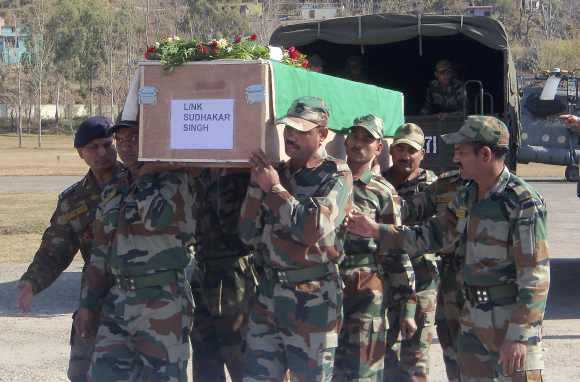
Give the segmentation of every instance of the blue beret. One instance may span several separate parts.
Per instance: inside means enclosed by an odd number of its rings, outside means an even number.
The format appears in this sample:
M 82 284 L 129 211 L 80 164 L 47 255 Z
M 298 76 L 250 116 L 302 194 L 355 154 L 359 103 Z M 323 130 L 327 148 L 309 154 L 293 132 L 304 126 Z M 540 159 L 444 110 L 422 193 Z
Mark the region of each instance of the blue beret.
M 110 137 L 112 133 L 111 127 L 113 123 L 108 118 L 101 116 L 92 116 L 83 121 L 76 132 L 74 140 L 74 147 L 77 148 L 83 147 L 95 139 Z

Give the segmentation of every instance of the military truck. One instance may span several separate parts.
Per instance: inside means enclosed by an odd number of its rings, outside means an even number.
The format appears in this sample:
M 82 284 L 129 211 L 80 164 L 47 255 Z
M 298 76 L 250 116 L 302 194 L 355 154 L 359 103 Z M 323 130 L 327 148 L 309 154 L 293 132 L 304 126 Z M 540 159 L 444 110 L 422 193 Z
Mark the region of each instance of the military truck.
M 353 79 L 402 92 L 405 97 L 405 119 L 422 127 L 426 136 L 426 155 L 424 166 L 439 173 L 455 167 L 452 161 L 453 147 L 445 144 L 440 138 L 441 134 L 457 131 L 467 114 L 480 114 L 493 115 L 503 120 L 511 131 L 509 166 L 515 170 L 518 145 L 520 137 L 519 102 L 515 67 L 510 52 L 506 31 L 500 22 L 490 17 L 459 16 L 374 14 L 306 22 L 282 26 L 275 30 L 270 39 L 270 46 L 294 47 L 321 62 L 324 74 L 347 77 L 346 66 L 354 61 L 359 63 L 362 69 L 358 78 Z M 434 77 L 434 65 L 443 58 L 453 63 L 459 79 L 465 82 L 466 101 L 461 111 L 443 116 L 439 115 L 420 115 L 428 84 Z

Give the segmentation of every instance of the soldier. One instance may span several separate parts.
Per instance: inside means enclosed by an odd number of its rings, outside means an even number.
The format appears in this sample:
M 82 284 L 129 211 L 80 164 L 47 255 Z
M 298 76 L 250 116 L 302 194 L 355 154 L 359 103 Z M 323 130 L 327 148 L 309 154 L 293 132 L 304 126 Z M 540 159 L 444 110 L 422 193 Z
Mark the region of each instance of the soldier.
M 509 131 L 502 121 L 490 116 L 469 116 L 458 132 L 441 136 L 446 143 L 455 145 L 454 159 L 459 165 L 462 177 L 471 181 L 461 188 L 445 213 L 423 225 L 410 227 L 404 226 L 380 225 L 360 214 L 350 217 L 348 229 L 360 235 L 381 239 L 381 245 L 401 248 L 410 253 L 419 253 L 426 250 L 436 250 L 456 244 L 458 248 L 455 253 L 464 256 L 462 271 L 466 301 L 461 318 L 461 332 L 458 345 L 461 381 L 541 381 L 543 365 L 542 326 L 550 280 L 548 247 L 546 242 L 547 226 L 547 212 L 543 199 L 531 186 L 509 171 L 505 164 L 505 158 L 509 150 Z
M 257 247 L 260 280 L 256 301 L 250 314 L 245 357 L 245 381 L 281 380 L 287 368 L 291 371 L 293 380 L 306 381 L 332 381 L 334 359 L 342 317 L 342 295 L 338 264 L 343 256 L 341 225 L 350 208 L 352 195 L 352 175 L 346 163 L 328 156 L 321 144 L 327 136 L 328 109 L 322 99 L 315 97 L 301 97 L 293 102 L 286 116 L 277 122 L 284 125 L 285 148 L 289 161 L 272 166 L 261 151 L 253 152 L 251 181 L 244 201 L 240 218 L 240 238 L 246 243 Z
M 116 153 L 111 135 L 111 123 L 106 117 L 94 116 L 83 121 L 75 134 L 74 145 L 79 155 L 90 168 L 83 179 L 68 188 L 59 195 L 57 206 L 50 221 L 50 225 L 44 232 L 39 250 L 35 254 L 33 261 L 21 278 L 18 286 L 17 305 L 22 312 L 28 312 L 32 301 L 32 297 L 50 286 L 71 263 L 79 249 L 85 263 L 81 278 L 81 284 L 85 283 L 86 269 L 93 244 L 93 224 L 102 188 L 122 166 L 116 162 Z M 93 340 L 81 338 L 72 326 L 70 339 L 71 351 L 68 372 L 68 376 L 71 381 L 86 381 L 94 344 Z
M 397 301 L 401 300 L 407 308 L 401 318 L 401 329 L 411 337 L 416 328 L 414 318 L 415 304 L 413 272 L 409 257 L 405 254 L 400 258 L 391 257 L 381 266 L 377 258 L 383 251 L 374 241 L 349 233 L 345 240 L 345 258 L 340 266 L 342 278 L 345 284 L 344 293 L 344 324 L 340 333 L 335 365 L 335 381 L 382 381 L 386 346 L 386 333 L 387 327 L 385 290 L 391 290 Z M 371 168 L 374 158 L 382 151 L 383 123 L 381 119 L 372 115 L 368 115 L 355 119 L 346 139 L 347 161 L 353 175 L 353 208 L 383 222 L 401 225 L 399 199 L 393 187 L 380 176 L 373 174 Z
M 429 350 L 435 330 L 434 326 L 437 300 L 437 292 L 439 279 L 435 254 L 424 254 L 411 260 L 415 276 L 415 283 L 417 299 L 417 309 L 415 313 L 415 319 L 418 329 L 412 338 L 403 338 L 398 349 L 397 340 L 400 332 L 399 321 L 401 305 L 397 304 L 389 307 L 389 321 L 388 346 L 385 368 L 385 379 L 394 378 L 398 374 L 405 373 L 415 381 L 421 381 L 426 380 L 428 374 Z M 431 170 L 422 169 L 420 165 L 424 157 L 424 135 L 419 126 L 408 122 L 397 129 L 390 150 L 393 161 L 393 166 L 383 173 L 384 178 L 394 186 L 402 200 L 410 199 L 414 194 L 423 190 L 438 178 Z M 401 379 L 408 379 L 403 375 Z
M 196 206 L 194 216 L 197 223 L 195 252 L 200 271 L 200 285 L 191 284 L 197 304 L 194 315 L 194 324 L 192 335 L 194 381 L 225 382 L 224 363 L 233 382 L 241 381 L 243 376 L 243 347 L 250 306 L 255 296 L 255 283 L 252 269 L 250 248 L 240 241 L 238 233 L 238 223 L 241 207 L 249 182 L 250 172 L 242 169 L 205 169 L 198 178 L 196 184 Z
M 151 171 L 151 167 L 138 162 L 138 147 L 139 127 L 136 121 L 121 121 L 114 126 L 116 142 L 120 157 L 129 169 L 103 189 L 95 221 L 95 243 L 87 273 L 87 282 L 82 294 L 76 329 L 84 336 L 94 336 L 97 308 L 102 305 L 95 347 L 89 373 L 91 381 L 187 381 L 186 371 L 190 350 L 189 340 L 193 311 L 193 303 L 190 288 L 183 271 L 191 259 L 190 245 L 195 227 L 193 219 L 193 181 L 188 173 L 180 171 Z
M 454 256 L 448 256 L 444 253 L 454 254 L 456 248 L 452 244 L 451 248 L 445 248 L 440 251 L 443 255 L 439 265 L 440 282 L 437 301 L 436 316 L 436 328 L 439 341 L 443 351 L 443 356 L 447 375 L 449 382 L 456 382 L 460 379 L 457 357 L 457 344 L 460 331 L 460 313 L 464 303 L 464 297 L 462 291 L 463 282 L 459 271 L 462 264 L 461 254 Z M 402 203 L 401 214 L 404 221 L 424 222 L 436 214 L 446 211 L 447 206 L 454 198 L 458 189 L 466 182 L 461 178 L 458 170 L 453 170 L 440 175 L 437 180 L 429 185 L 421 192 L 412 195 L 410 199 Z
M 462 110 L 465 97 L 464 87 L 462 82 L 457 79 L 451 63 L 446 60 L 441 60 L 436 63 L 434 74 L 436 79 L 430 82 L 426 94 L 426 98 L 420 113 L 425 115 L 430 114 L 440 114 L 443 118 L 446 113 L 450 113 L 457 112 Z

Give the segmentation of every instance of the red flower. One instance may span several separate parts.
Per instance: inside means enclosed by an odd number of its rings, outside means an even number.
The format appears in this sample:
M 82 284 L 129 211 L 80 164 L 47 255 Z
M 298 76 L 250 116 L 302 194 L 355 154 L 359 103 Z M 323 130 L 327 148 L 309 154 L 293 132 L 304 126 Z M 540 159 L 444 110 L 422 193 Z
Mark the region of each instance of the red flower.
M 294 60 L 299 58 L 299 53 L 295 47 L 290 47 L 288 50 L 288 54 L 291 59 L 295 59 Z
M 153 46 L 147 48 L 144 54 L 144 58 L 147 59 L 149 59 L 149 55 L 155 53 L 155 47 Z
M 301 65 L 304 68 L 308 68 L 310 64 L 308 60 L 306 59 L 305 58 Z
M 257 39 L 257 34 L 253 33 L 255 34 L 252 34 L 249 38 L 249 40 L 254 41 L 258 40 Z
M 236 36 L 234 40 L 235 43 L 239 43 L 241 42 L 241 38 L 240 36 Z
M 214 41 L 211 41 L 210 46 L 214 48 L 217 48 L 218 46 L 218 42 L 216 40 L 212 40 Z
M 200 43 L 196 46 L 196 50 L 201 54 L 204 55 L 208 54 L 209 50 L 208 47 Z

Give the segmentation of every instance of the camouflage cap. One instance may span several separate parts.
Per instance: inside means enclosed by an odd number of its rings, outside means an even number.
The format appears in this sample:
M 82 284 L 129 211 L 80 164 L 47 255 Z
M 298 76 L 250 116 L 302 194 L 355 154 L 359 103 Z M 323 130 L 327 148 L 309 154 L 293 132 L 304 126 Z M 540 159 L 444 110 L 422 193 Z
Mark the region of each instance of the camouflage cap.
M 377 139 L 381 139 L 384 137 L 383 132 L 384 127 L 383 120 L 379 117 L 372 114 L 368 114 L 361 117 L 355 118 L 351 127 L 349 128 L 351 129 L 358 126 L 362 127 L 370 133 L 373 138 Z
M 326 127 L 329 116 L 329 111 L 324 101 L 318 97 L 307 96 L 296 99 L 291 105 L 286 116 L 276 121 L 277 125 L 283 124 L 304 132 L 309 131 L 318 126 Z
M 398 128 L 395 132 L 392 146 L 400 144 L 407 144 L 416 149 L 417 150 L 422 150 L 425 142 L 424 134 L 421 128 L 417 125 L 413 123 L 405 123 Z
M 457 132 L 442 135 L 441 137 L 445 143 L 449 144 L 472 143 L 481 143 L 492 146 L 505 147 L 509 147 L 509 131 L 505 124 L 500 120 L 492 116 L 474 115 L 469 115 L 463 125 Z

